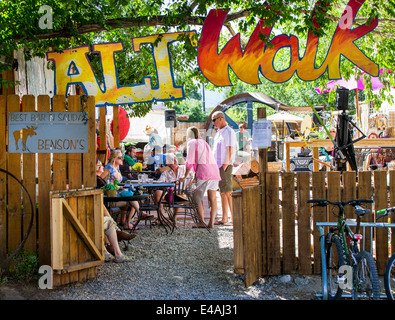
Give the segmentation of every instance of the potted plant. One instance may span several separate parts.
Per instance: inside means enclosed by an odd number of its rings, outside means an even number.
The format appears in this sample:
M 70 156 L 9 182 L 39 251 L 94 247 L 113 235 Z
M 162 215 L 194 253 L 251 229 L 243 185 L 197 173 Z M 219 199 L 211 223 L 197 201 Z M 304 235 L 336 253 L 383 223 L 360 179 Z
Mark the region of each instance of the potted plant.
M 118 180 L 115 180 L 113 184 L 107 184 L 101 188 L 104 190 L 104 194 L 109 197 L 117 197 L 117 191 L 119 188 L 118 184 Z

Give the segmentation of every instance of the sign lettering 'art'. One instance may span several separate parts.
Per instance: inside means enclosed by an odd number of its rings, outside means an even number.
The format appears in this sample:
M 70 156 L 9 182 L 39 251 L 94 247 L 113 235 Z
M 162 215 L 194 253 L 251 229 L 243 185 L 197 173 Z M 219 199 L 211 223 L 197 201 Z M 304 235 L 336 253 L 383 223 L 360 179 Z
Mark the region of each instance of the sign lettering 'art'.
M 378 25 L 378 15 L 373 21 L 352 29 L 353 22 L 357 13 L 364 1 L 351 0 L 348 4 L 341 17 L 333 36 L 331 45 L 323 63 L 317 67 L 315 61 L 318 49 L 319 38 L 309 31 L 305 52 L 302 58 L 299 53 L 299 42 L 297 37 L 293 35 L 277 35 L 271 40 L 272 46 L 265 46 L 264 42 L 260 37 L 260 33 L 269 36 L 274 26 L 264 27 L 264 19 L 259 21 L 249 40 L 247 47 L 243 51 L 240 45 L 240 34 L 234 36 L 219 53 L 218 45 L 220 32 L 228 12 L 224 10 L 211 10 L 204 23 L 198 50 L 198 61 L 201 72 L 212 83 L 216 86 L 228 86 L 232 84 L 229 78 L 229 70 L 232 69 L 239 79 L 250 84 L 260 84 L 259 73 L 272 82 L 279 83 L 287 81 L 295 74 L 303 81 L 309 81 L 316 80 L 327 71 L 329 79 L 341 79 L 340 69 L 341 57 L 344 56 L 359 68 L 373 76 L 378 76 L 379 66 L 368 58 L 357 46 L 354 41 L 372 31 Z M 47 52 L 47 59 L 53 61 L 55 65 L 55 94 L 66 95 L 69 85 L 80 84 L 87 95 L 96 96 L 96 106 L 133 104 L 134 103 L 176 100 L 184 99 L 183 86 L 176 86 L 172 69 L 169 45 L 177 40 L 180 33 L 162 34 L 159 40 L 157 34 L 133 39 L 133 47 L 135 52 L 140 51 L 140 46 L 144 44 L 151 45 L 157 73 L 157 87 L 153 87 L 150 77 L 143 78 L 143 83 L 126 86 L 120 86 L 115 63 L 115 53 L 123 50 L 122 42 L 99 44 L 93 45 L 93 52 L 100 55 L 102 68 L 103 84 L 99 83 L 88 58 L 90 47 L 86 46 L 65 50 L 61 53 Z M 276 54 L 283 48 L 290 48 L 290 56 L 289 67 L 283 70 L 276 70 L 273 64 Z M 195 39 L 196 31 L 187 32 L 193 45 L 197 46 Z

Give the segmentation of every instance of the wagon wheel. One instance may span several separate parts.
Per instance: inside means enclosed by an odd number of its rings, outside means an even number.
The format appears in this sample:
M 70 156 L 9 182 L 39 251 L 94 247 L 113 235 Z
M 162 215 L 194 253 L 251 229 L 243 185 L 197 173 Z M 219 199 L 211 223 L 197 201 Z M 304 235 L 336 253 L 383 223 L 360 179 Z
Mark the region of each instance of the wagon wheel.
M 31 219 L 27 230 L 26 233 L 21 242 L 11 255 L 6 258 L 0 265 L 0 269 L 4 270 L 4 269 L 10 262 L 13 258 L 15 256 L 16 256 L 23 247 L 29 235 L 33 225 L 34 217 L 34 210 L 33 203 L 32 201 L 29 193 L 25 187 L 19 179 L 17 178 L 11 173 L 5 170 L 0 168 L 0 172 L 3 172 L 10 176 L 18 182 L 22 187 L 25 191 L 28 196 L 31 208 Z

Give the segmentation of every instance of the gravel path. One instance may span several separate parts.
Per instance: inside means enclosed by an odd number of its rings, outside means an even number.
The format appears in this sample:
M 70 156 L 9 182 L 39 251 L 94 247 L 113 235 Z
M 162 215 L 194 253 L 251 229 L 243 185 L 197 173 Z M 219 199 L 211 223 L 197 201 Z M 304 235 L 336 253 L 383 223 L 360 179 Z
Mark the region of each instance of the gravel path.
M 108 262 L 98 268 L 98 278 L 82 283 L 72 284 L 47 291 L 47 299 L 80 300 L 205 300 L 278 300 L 312 299 L 319 288 L 316 277 L 311 278 L 283 276 L 260 279 L 252 286 L 245 289 L 243 275 L 235 274 L 233 270 L 233 226 L 217 226 L 209 232 L 205 229 L 192 229 L 192 224 L 188 223 L 185 227 L 182 221 L 173 234 L 167 234 L 162 227 L 143 227 L 137 231 L 137 237 L 132 240 L 125 253 L 132 257 L 132 262 L 118 264 L 114 262 Z M 311 291 L 305 288 L 310 284 L 315 284 Z
M 51 290 L 40 290 L 37 285 L 25 286 L 0 286 L 0 300 L 14 299 L 23 300 L 168 300 L 260 300 L 309 300 L 316 299 L 316 294 L 320 292 L 321 281 L 319 276 L 306 277 L 285 275 L 261 278 L 247 289 L 244 284 L 244 275 L 234 274 L 233 259 L 233 226 L 217 226 L 209 232 L 205 229 L 198 229 L 192 228 L 192 224 L 187 222 L 186 226 L 178 221 L 178 227 L 173 234 L 166 234 L 163 227 L 153 226 L 151 229 L 143 224 L 137 232 L 137 237 L 132 240 L 124 253 L 132 258 L 131 262 L 118 264 L 114 262 L 108 262 L 98 267 L 98 278 L 81 283 L 75 283 L 55 288 Z
M 192 229 L 190 224 L 185 226 L 181 224 L 172 234 L 167 234 L 162 227 L 144 227 L 137 231 L 137 237 L 130 241 L 128 248 L 124 253 L 132 257 L 132 262 L 119 264 L 112 262 L 108 262 L 99 267 L 97 278 L 84 284 L 79 284 L 68 286 L 67 290 L 57 290 L 61 299 L 146 299 L 173 300 L 180 299 L 184 300 L 207 299 L 245 299 L 249 297 L 243 292 L 243 281 L 242 276 L 233 274 L 233 227 L 217 227 L 209 232 L 204 229 Z

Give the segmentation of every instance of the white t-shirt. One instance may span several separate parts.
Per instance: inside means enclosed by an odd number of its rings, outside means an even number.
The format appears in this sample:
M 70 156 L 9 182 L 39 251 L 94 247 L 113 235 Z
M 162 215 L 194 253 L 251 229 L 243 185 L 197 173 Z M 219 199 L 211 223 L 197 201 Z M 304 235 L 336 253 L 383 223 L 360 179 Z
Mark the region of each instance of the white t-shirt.
M 214 157 L 216 160 L 218 167 L 221 168 L 225 162 L 228 150 L 227 147 L 233 147 L 232 152 L 231 159 L 229 165 L 233 165 L 237 149 L 237 142 L 236 135 L 233 129 L 226 125 L 226 126 L 218 130 L 214 138 L 214 142 L 213 149 Z

